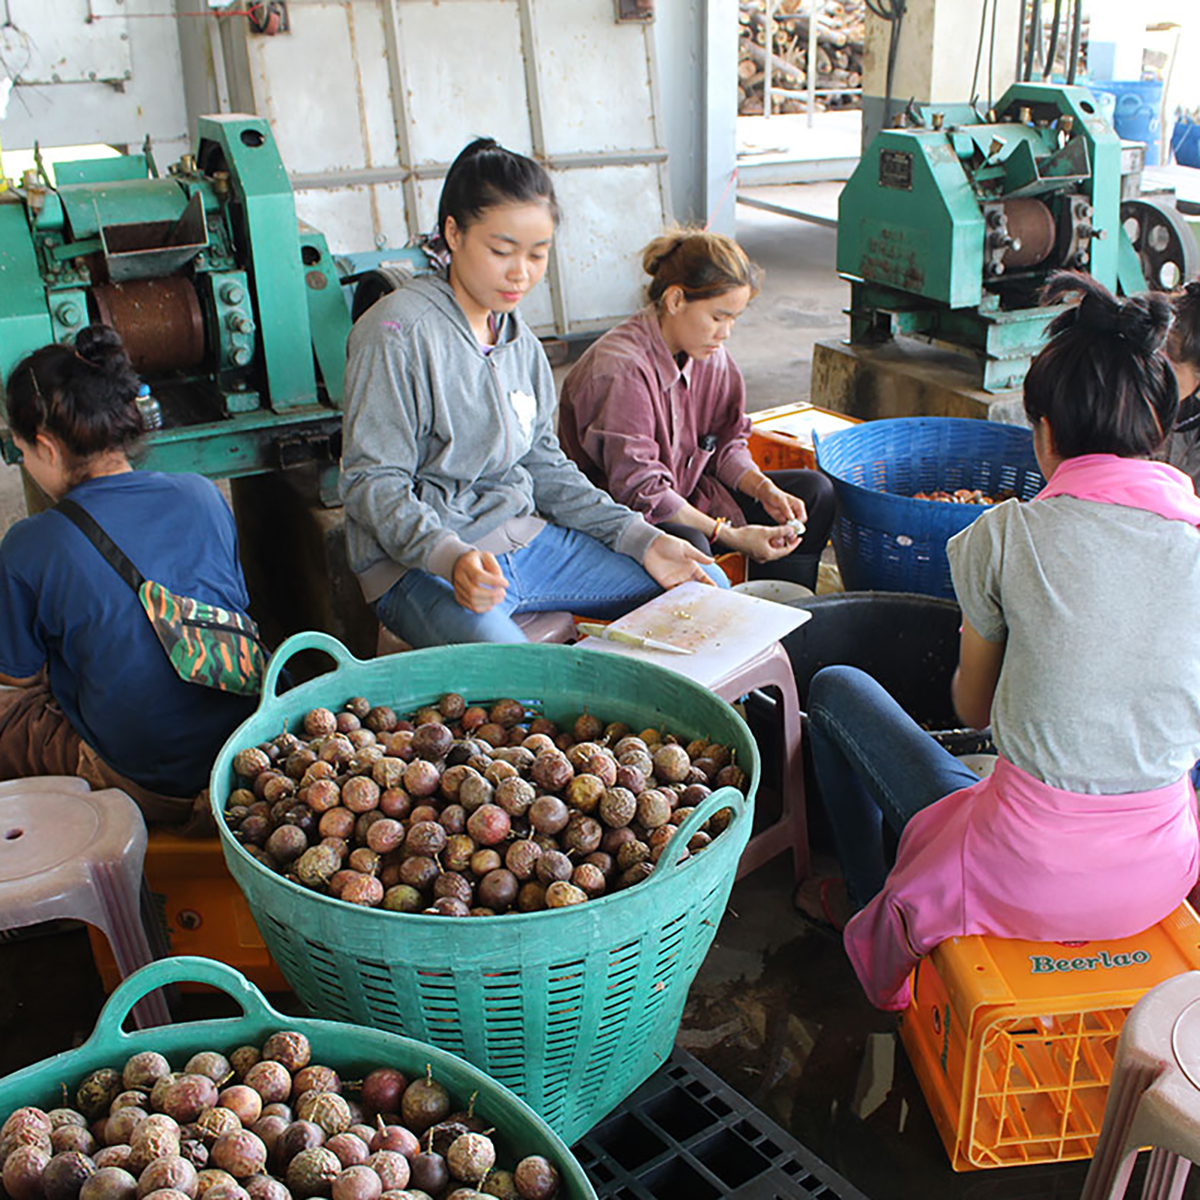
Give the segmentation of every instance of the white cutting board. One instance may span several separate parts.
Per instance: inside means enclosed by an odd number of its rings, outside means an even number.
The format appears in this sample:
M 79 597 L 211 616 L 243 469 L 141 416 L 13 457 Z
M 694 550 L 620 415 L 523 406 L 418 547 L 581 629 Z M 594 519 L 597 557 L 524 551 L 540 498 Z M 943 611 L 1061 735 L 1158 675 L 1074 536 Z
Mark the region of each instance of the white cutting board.
M 694 582 L 669 590 L 612 623 L 611 627 L 694 651 L 687 656 L 588 637 L 577 643 L 580 647 L 639 658 L 674 670 L 707 686 L 721 680 L 811 618 L 809 611 Z

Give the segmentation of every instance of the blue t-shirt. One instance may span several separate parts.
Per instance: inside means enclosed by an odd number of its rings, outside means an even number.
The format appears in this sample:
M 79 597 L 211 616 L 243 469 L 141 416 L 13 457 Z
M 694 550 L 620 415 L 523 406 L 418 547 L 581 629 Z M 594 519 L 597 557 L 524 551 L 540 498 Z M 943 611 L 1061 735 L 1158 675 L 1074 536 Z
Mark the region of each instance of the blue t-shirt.
M 255 708 L 253 700 L 183 681 L 174 670 L 136 594 L 67 517 L 52 510 L 18 521 L 0 543 L 0 673 L 29 678 L 48 663 L 50 688 L 75 730 L 117 771 L 151 791 L 173 796 L 190 797 L 206 785 L 214 758 L 231 731 Z M 179 594 L 245 613 L 249 602 L 238 556 L 235 521 L 224 499 L 212 483 L 201 476 L 136 471 L 92 479 L 71 490 L 70 498 L 86 509 L 146 577 Z

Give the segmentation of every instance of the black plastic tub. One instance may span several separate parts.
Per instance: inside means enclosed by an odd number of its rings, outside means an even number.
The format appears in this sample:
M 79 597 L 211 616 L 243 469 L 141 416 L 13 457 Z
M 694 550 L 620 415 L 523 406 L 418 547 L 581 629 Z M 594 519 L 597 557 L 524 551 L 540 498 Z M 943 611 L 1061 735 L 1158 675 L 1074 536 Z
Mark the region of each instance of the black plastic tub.
M 851 665 L 866 671 L 882 684 L 911 717 L 954 755 L 994 752 L 989 733 L 962 728 L 951 703 L 950 686 L 958 658 L 962 612 L 954 601 L 913 593 L 864 591 L 832 594 L 804 601 L 802 606 L 813 614 L 810 620 L 783 640 L 795 673 L 804 730 L 804 764 L 812 840 L 819 846 L 829 844 L 823 809 L 807 740 L 808 689 L 815 674 L 826 665 Z M 765 737 L 778 736 L 773 701 L 756 692 L 747 704 L 747 717 L 761 744 Z M 776 788 L 778 781 L 771 778 L 770 768 L 779 755 L 764 751 L 764 787 Z
M 853 665 L 872 675 L 914 719 L 956 753 L 970 753 L 987 738 L 976 731 L 963 730 L 951 704 L 950 685 L 957 664 L 962 616 L 954 601 L 911 593 L 877 592 L 849 592 L 815 598 L 803 604 L 813 617 L 784 641 L 793 664 L 802 711 L 807 709 L 808 688 L 815 674 L 826 665 Z

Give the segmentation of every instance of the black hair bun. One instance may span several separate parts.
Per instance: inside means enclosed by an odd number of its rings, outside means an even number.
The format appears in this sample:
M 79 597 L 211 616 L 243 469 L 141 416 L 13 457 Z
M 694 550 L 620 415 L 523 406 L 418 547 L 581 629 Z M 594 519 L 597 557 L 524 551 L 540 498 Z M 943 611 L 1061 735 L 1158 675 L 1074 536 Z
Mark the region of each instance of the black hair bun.
M 1091 276 L 1081 272 L 1059 271 L 1050 276 L 1042 293 L 1043 303 L 1060 302 L 1070 296 L 1080 295 L 1080 303 L 1073 309 L 1054 318 L 1047 330 L 1052 337 L 1070 328 L 1087 331 L 1105 337 L 1119 336 L 1138 355 L 1149 355 L 1161 348 L 1166 338 L 1172 318 L 1171 303 L 1164 294 L 1151 292 L 1119 299 Z
M 1136 352 L 1147 356 L 1163 347 L 1171 324 L 1172 312 L 1169 300 L 1163 293 L 1152 292 L 1126 298 L 1120 303 L 1118 317 L 1118 332 Z
M 130 369 L 131 364 L 120 336 L 116 330 L 104 324 L 94 323 L 81 330 L 75 340 L 75 350 L 79 357 L 97 369 L 110 374 L 118 374 Z

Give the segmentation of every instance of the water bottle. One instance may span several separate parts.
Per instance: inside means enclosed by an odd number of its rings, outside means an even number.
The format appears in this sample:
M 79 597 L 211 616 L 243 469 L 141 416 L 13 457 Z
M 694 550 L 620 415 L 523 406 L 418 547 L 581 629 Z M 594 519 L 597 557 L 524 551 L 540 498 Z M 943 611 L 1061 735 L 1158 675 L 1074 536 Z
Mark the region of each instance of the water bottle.
M 135 402 L 141 418 L 143 429 L 147 431 L 161 429 L 163 425 L 163 418 L 160 404 L 152 395 L 148 384 L 141 383 Z

